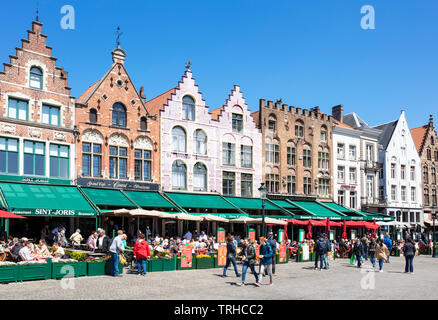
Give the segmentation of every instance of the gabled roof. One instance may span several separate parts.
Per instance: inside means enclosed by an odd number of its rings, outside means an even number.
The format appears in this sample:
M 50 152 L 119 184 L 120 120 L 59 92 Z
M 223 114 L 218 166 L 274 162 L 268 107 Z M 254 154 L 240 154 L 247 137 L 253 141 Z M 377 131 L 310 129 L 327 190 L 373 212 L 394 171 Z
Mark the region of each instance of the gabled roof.
M 334 126 L 337 126 L 349 129 L 355 129 L 353 128 L 347 124 L 341 122 L 333 118 L 333 122 Z
M 394 131 L 398 123 L 398 120 L 391 122 L 374 127 L 376 129 L 382 130 L 382 133 L 379 138 L 379 142 L 383 147 L 386 150 L 389 143 L 392 137 Z
M 86 89 L 86 91 L 85 91 L 80 95 L 76 101 L 77 103 L 81 103 L 85 104 L 87 101 L 89 96 L 91 96 L 91 93 L 94 92 L 94 91 L 97 86 L 99 82 L 100 84 L 101 79 L 100 79 Z
M 420 155 L 421 153 L 422 149 L 429 126 L 428 125 L 424 125 L 416 128 L 411 129 L 411 134 L 418 152 Z
M 211 111 L 211 115 L 212 119 L 218 121 L 219 117 L 224 110 L 224 106 L 223 106 L 221 107 L 220 107 Z
M 150 100 L 146 102 L 146 107 L 149 112 L 151 115 L 155 115 L 159 114 L 159 112 L 164 110 L 164 105 L 167 105 L 168 101 L 175 92 L 176 87 L 174 87 L 169 90 Z
M 369 125 L 363 120 L 355 113 L 354 112 L 346 115 L 344 115 L 343 122 L 351 127 L 355 128 L 364 127 L 369 128 Z

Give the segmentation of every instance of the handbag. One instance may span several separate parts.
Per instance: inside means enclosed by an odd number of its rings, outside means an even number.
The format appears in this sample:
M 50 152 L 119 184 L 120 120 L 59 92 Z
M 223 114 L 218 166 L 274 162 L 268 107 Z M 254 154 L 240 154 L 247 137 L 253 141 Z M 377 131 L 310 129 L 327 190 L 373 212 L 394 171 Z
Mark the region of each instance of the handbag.
M 124 255 L 121 253 L 119 255 L 119 261 L 123 266 L 126 262 L 126 259 Z

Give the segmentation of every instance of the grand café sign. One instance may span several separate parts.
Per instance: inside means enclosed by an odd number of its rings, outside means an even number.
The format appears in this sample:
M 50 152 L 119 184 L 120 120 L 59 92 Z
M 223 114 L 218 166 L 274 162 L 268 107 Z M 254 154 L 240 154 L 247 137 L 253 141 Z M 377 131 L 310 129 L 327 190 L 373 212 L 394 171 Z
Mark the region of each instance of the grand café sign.
M 80 186 L 85 187 L 99 188 L 116 189 L 126 190 L 141 191 L 159 191 L 159 185 L 152 183 L 146 183 L 130 181 L 120 181 L 102 180 L 96 179 L 78 178 L 76 183 Z

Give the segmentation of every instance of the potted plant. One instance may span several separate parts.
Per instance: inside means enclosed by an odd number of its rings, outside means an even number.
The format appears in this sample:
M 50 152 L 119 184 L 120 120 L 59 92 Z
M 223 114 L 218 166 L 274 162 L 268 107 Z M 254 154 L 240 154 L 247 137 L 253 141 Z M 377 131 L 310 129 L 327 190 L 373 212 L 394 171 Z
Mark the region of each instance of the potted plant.
M 5 262 L 0 262 L 0 283 L 3 282 L 17 282 L 18 278 L 18 267 L 16 263 L 7 261 L 3 261 Z

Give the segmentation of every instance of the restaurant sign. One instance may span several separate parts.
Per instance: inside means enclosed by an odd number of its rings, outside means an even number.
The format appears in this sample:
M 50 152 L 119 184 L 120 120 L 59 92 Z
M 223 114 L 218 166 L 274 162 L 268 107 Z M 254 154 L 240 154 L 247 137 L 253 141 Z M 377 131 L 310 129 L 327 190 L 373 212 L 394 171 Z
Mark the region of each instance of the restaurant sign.
M 26 209 L 18 208 L 16 209 L 12 209 L 11 211 L 16 214 L 21 215 L 45 216 L 57 216 L 61 217 L 82 216 L 95 216 L 95 212 L 84 212 L 80 210 L 68 209 L 52 209 L 44 208 Z
M 117 189 L 121 190 L 144 191 L 159 191 L 159 185 L 154 183 L 147 183 L 131 181 L 118 181 L 97 179 L 79 178 L 78 177 L 77 182 L 78 185 L 84 187 L 98 188 Z

